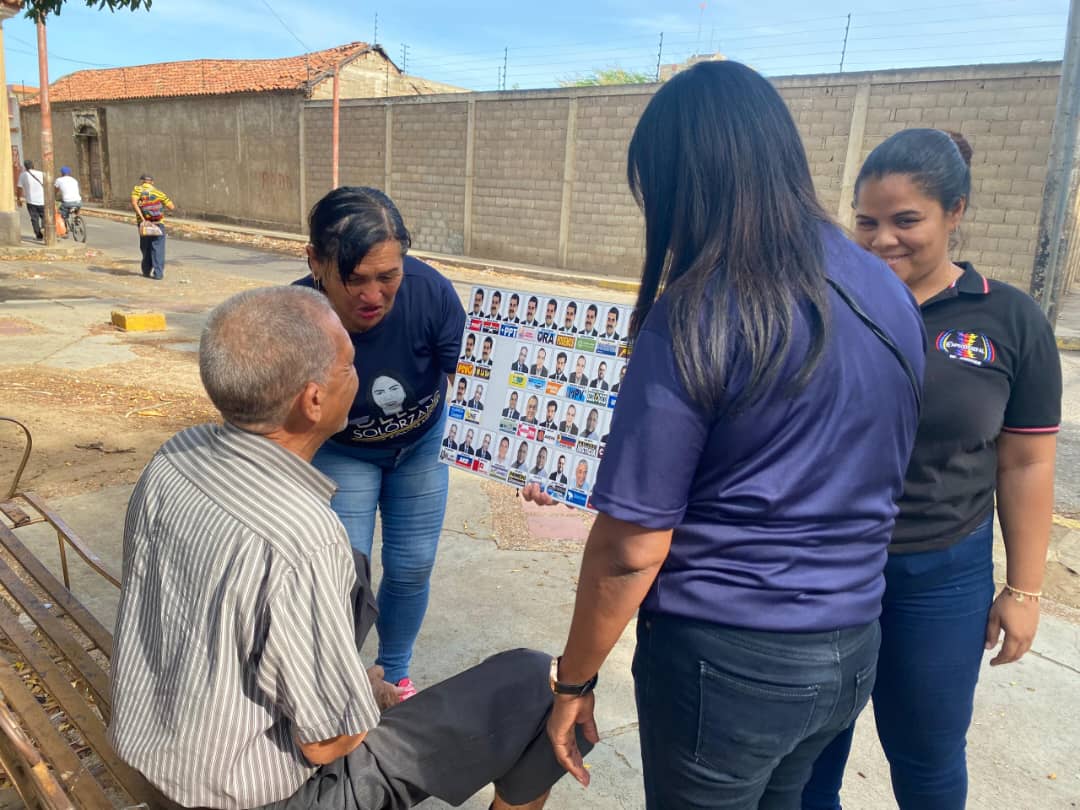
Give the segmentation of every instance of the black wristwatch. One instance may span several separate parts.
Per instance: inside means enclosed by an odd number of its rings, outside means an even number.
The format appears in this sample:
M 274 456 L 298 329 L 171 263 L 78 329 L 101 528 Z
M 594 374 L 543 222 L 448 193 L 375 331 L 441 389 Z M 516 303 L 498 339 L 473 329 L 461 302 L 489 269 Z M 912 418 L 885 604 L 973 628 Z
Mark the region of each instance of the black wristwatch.
M 561 656 L 558 658 L 553 658 L 551 662 L 549 680 L 550 687 L 553 693 L 557 695 L 568 695 L 576 697 L 580 697 L 585 695 L 592 691 L 596 686 L 598 682 L 598 673 L 585 682 L 580 684 L 571 684 L 558 681 L 558 670 L 561 660 Z

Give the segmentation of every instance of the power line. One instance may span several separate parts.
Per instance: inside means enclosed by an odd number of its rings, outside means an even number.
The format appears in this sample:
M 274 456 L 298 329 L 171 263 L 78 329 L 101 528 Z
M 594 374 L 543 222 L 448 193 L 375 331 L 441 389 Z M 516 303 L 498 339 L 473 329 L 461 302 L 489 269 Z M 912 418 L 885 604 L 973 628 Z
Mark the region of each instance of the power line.
M 283 19 L 274 9 L 270 4 L 268 0 L 261 0 L 262 4 L 269 10 L 272 15 L 290 35 L 294 39 L 301 45 L 305 53 L 311 51 L 311 49 L 300 38 L 286 23 Z

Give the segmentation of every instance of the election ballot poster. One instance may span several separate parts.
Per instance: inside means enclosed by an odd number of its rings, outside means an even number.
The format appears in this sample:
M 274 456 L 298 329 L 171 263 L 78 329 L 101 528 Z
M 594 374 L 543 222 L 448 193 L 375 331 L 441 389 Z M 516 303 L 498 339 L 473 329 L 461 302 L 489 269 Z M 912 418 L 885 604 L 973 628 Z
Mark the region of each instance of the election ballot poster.
M 573 506 L 591 510 L 590 495 L 630 352 L 624 335 L 630 319 L 631 307 L 590 300 L 559 298 L 521 291 L 477 287 L 472 290 L 456 374 L 447 398 L 448 416 L 439 457 L 451 466 L 518 487 L 536 482 L 555 498 Z

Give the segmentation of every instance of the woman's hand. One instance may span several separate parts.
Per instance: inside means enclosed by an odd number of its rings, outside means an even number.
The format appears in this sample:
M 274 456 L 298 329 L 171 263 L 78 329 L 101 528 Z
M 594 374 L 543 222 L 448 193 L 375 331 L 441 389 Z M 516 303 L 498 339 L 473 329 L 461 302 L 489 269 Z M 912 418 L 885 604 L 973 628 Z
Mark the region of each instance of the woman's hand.
M 519 490 L 520 495 L 526 500 L 541 506 L 549 506 L 561 503 L 544 491 L 542 487 L 536 483 L 530 483 Z
M 594 717 L 595 694 L 591 692 L 581 697 L 576 697 L 565 695 L 555 695 L 554 705 L 547 724 L 547 731 L 556 758 L 560 765 L 585 787 L 589 785 L 590 775 L 584 764 L 582 755 L 577 745 L 576 726 L 581 724 L 585 738 L 595 745 L 600 740 Z
M 985 646 L 987 650 L 993 649 L 998 643 L 1002 630 L 1004 630 L 1004 641 L 1000 651 L 990 662 L 991 666 L 1011 663 L 1017 661 L 1030 649 L 1037 630 L 1040 609 L 1038 599 L 1027 598 L 1020 602 L 1008 589 L 1003 589 L 992 605 L 986 630 Z

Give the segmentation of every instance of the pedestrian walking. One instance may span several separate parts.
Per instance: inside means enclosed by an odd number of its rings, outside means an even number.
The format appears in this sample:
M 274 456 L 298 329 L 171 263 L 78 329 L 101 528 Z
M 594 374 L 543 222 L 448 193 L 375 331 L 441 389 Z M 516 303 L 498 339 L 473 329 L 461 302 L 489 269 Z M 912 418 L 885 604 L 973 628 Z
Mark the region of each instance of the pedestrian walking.
M 1039 619 L 1039 604 L 1052 517 L 1056 439 L 1061 415 L 1062 384 L 1060 359 L 1051 327 L 1031 297 L 1010 285 L 982 277 L 971 263 L 952 259 L 950 247 L 971 199 L 970 145 L 959 135 L 919 128 L 900 131 L 879 145 L 868 157 L 855 183 L 855 242 L 883 259 L 916 296 L 929 339 L 923 409 L 886 564 L 878 674 L 872 697 L 878 735 L 889 762 L 895 798 L 900 810 L 964 810 L 967 795 L 966 734 L 972 718 L 974 694 L 984 653 L 1005 639 L 991 666 L 1015 662 L 1030 649 Z M 854 731 L 849 727 L 819 757 L 801 803 L 804 810 L 840 810 L 839 791 Z M 995 598 L 992 551 L 995 500 L 1007 558 L 1006 585 Z
M 588 783 L 573 730 L 579 724 L 594 742 L 593 694 L 584 694 L 628 622 L 638 610 L 634 674 L 647 808 L 796 809 L 813 761 L 835 735 L 851 724 L 869 699 L 877 658 L 884 562 L 918 421 L 925 338 L 915 301 L 886 265 L 847 240 L 816 198 L 804 148 L 790 112 L 770 82 L 741 63 L 705 62 L 675 76 L 652 97 L 630 141 L 628 178 L 645 217 L 646 246 L 640 293 L 628 329 L 635 343 L 590 501 L 598 513 L 584 552 L 572 626 L 556 673 L 559 691 L 548 729 L 557 755 L 572 774 Z M 548 504 L 535 485 L 525 496 Z
M 27 159 L 24 163 L 24 170 L 20 175 L 18 181 L 18 201 L 21 206 L 25 201 L 36 240 L 44 240 L 44 214 L 45 210 L 44 185 L 44 176 L 42 171 L 34 169 L 33 161 Z
M 162 191 L 156 187 L 152 175 L 143 174 L 131 194 L 131 203 L 137 215 L 142 260 L 141 271 L 145 277 L 162 280 L 164 276 L 166 231 L 164 222 L 165 210 L 175 210 L 174 202 Z
M 362 187 L 342 187 L 330 192 L 312 208 L 309 221 L 308 276 L 296 282 L 325 293 L 351 337 L 360 387 L 349 413 L 349 424 L 329 440 L 315 456 L 312 464 L 339 484 L 331 505 L 345 525 L 353 548 L 370 558 L 377 512 L 380 516 L 383 572 L 378 591 L 378 664 L 384 668 L 387 680 L 401 688 L 404 698 L 416 693 L 409 671 L 415 641 L 428 605 L 430 580 L 445 513 L 448 491 L 448 467 L 438 461 L 446 413 L 447 377 L 456 371 L 466 313 L 451 282 L 433 267 L 407 254 L 412 239 L 394 202 L 379 190 Z

